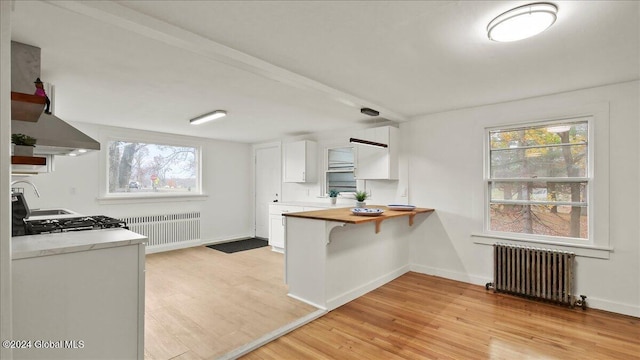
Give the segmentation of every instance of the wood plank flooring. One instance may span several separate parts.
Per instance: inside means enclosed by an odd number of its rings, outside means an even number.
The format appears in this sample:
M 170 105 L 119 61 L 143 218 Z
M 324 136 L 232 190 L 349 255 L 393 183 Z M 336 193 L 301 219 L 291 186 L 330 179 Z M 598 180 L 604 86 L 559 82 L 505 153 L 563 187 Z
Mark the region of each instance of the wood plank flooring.
M 287 288 L 284 282 L 284 255 L 272 251 L 267 247 L 230 254 L 226 254 L 203 246 L 147 255 L 146 261 L 145 332 L 145 359 L 154 360 L 179 359 L 214 359 L 318 309 L 286 296 Z
M 408 273 L 395 280 L 252 352 L 241 358 L 250 360 L 285 359 L 623 359 L 640 359 L 640 319 L 591 309 L 573 309 L 494 293 L 482 287 L 415 273 Z

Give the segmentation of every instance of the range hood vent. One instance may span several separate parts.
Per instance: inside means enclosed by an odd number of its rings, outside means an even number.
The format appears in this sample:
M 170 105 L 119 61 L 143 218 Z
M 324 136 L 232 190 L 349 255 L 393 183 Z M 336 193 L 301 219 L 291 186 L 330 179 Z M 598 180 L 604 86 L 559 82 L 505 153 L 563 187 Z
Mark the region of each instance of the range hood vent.
M 21 133 L 36 138 L 37 142 L 34 150 L 34 154 L 42 154 L 65 155 L 73 154 L 78 155 L 90 150 L 100 150 L 100 144 L 95 140 L 56 116 L 43 113 L 37 122 L 29 122 L 12 120 L 12 133 Z
M 92 150 L 100 150 L 100 143 L 61 119 L 51 114 L 42 113 L 36 122 L 12 120 L 11 134 L 21 133 L 37 139 L 34 154 L 73 155 L 79 155 Z M 34 81 L 40 77 L 40 48 L 12 41 L 12 65 L 11 90 L 17 92 L 28 94 L 34 94 L 35 88 Z M 48 94 L 52 103 L 52 109 L 54 109 L 53 94 Z

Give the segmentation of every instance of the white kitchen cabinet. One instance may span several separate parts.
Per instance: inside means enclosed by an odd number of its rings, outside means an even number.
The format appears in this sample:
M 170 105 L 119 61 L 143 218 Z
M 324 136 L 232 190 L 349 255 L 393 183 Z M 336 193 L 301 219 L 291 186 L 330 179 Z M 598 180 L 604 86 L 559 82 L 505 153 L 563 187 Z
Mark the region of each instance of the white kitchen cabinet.
M 387 144 L 387 148 L 376 147 L 354 143 L 355 159 L 355 166 L 354 175 L 356 179 L 361 180 L 373 179 L 398 180 L 398 170 L 399 136 L 397 127 L 385 126 L 384 127 L 372 128 L 362 130 L 354 134 L 354 138 L 380 143 Z
M 283 182 L 288 183 L 294 183 L 315 182 L 317 170 L 316 167 L 316 143 L 312 141 L 305 140 L 283 144 L 284 153 L 283 166 Z
M 269 208 L 269 245 L 272 246 L 272 250 L 278 252 L 284 252 L 285 246 L 285 219 L 282 215 L 283 213 L 304 211 L 304 207 L 302 206 L 284 205 L 276 203 L 270 203 Z
M 17 259 L 12 260 L 13 272 L 13 339 L 31 341 L 31 348 L 13 350 L 13 359 L 144 359 L 144 243 L 139 243 L 91 250 Z M 86 237 L 94 231 L 87 231 Z

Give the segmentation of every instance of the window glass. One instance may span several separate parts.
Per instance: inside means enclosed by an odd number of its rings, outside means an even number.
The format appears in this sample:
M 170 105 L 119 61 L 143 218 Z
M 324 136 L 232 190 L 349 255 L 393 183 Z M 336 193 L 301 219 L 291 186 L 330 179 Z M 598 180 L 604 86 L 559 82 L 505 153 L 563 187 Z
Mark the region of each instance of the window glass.
M 335 190 L 341 193 L 354 193 L 356 190 L 356 180 L 353 173 L 354 165 L 354 156 L 352 147 L 342 147 L 338 148 L 331 148 L 327 150 L 327 166 L 325 179 L 326 181 L 326 191 L 328 195 L 330 190 Z
M 588 154 L 589 124 L 587 120 L 573 120 L 575 121 L 555 122 L 525 127 L 494 129 L 489 131 L 489 149 L 487 190 L 489 226 L 490 231 L 585 239 L 589 238 L 588 195 L 590 183 Z
M 199 149 L 195 147 L 113 140 L 108 142 L 108 193 L 112 194 L 135 193 L 142 194 L 147 193 L 151 194 L 158 193 L 172 194 L 177 193 L 200 193 L 198 167 Z

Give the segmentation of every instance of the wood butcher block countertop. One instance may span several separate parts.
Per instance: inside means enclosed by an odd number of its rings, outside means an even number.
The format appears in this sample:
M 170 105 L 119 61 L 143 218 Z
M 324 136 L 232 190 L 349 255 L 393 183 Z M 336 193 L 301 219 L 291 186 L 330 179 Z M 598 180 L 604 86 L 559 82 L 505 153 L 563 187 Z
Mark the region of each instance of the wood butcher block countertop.
M 423 213 L 429 213 L 434 211 L 434 209 L 426 208 L 418 208 L 408 211 L 391 210 L 385 206 L 371 205 L 366 208 L 378 208 L 384 210 L 383 214 L 376 216 L 365 216 L 352 214 L 351 208 L 339 208 L 323 210 L 288 213 L 283 213 L 282 216 L 304 218 L 320 220 L 342 222 L 352 224 L 359 224 L 372 222 L 376 222 L 376 233 L 378 233 L 380 228 L 380 223 L 386 219 L 405 216 L 409 216 L 409 225 L 413 225 L 413 219 L 416 214 Z

